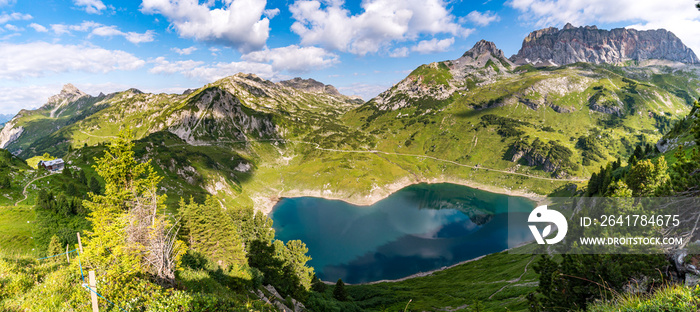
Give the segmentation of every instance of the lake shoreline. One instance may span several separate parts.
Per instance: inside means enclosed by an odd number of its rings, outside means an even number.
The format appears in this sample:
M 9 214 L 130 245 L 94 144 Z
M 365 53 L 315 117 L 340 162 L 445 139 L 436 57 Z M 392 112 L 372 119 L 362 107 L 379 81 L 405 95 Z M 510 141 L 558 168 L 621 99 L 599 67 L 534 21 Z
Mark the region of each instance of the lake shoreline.
M 493 193 L 511 196 L 523 197 L 538 202 L 547 196 L 521 190 L 515 190 L 489 185 L 479 183 L 469 180 L 447 177 L 436 178 L 416 180 L 405 178 L 383 186 L 374 188 L 370 193 L 365 195 L 357 194 L 349 194 L 335 193 L 330 190 L 298 190 L 280 191 L 275 197 L 257 198 L 255 207 L 262 207 L 258 210 L 269 216 L 278 202 L 283 198 L 308 197 L 313 197 L 331 200 L 337 200 L 358 206 L 370 206 L 398 191 L 409 186 L 423 183 L 430 184 L 451 183 Z

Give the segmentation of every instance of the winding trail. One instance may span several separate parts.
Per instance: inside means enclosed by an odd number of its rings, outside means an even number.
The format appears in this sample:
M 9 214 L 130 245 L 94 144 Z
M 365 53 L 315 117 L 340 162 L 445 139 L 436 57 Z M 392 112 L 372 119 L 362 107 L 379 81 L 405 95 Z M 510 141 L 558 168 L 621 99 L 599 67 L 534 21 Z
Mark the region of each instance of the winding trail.
M 533 261 L 535 259 L 535 255 L 533 255 L 530 260 L 526 265 L 524 269 L 524 271 L 518 278 L 508 281 L 508 284 L 504 286 L 489 296 L 489 299 L 492 299 L 495 295 L 503 290 L 507 287 L 510 286 L 515 283 L 520 281 L 522 278 L 527 272 L 529 266 Z
M 24 198 L 18 201 L 14 204 L 14 206 L 18 206 L 20 202 L 21 202 L 27 199 L 28 198 L 27 189 L 29 186 L 30 185 L 36 181 L 52 175 L 56 173 L 50 173 L 50 174 L 39 177 L 36 178 L 27 183 L 24 187 L 23 192 Z
M 324 148 L 317 143 L 301 141 L 296 141 L 280 139 L 266 139 L 262 140 L 232 141 L 193 145 L 191 144 L 181 144 L 165 145 L 169 147 L 182 146 L 196 146 L 200 145 L 213 146 L 217 146 L 228 143 L 247 143 L 252 141 L 257 142 L 270 142 L 275 141 L 283 143 L 294 143 L 311 145 L 318 150 L 343 153 L 369 153 L 378 155 L 379 154 L 401 156 L 421 158 L 434 160 L 472 169 L 478 169 L 512 175 L 516 175 L 536 179 L 551 181 L 583 182 L 589 180 L 582 178 L 567 178 L 563 179 L 559 178 L 550 178 L 533 175 L 483 167 L 463 164 L 458 162 L 426 155 L 411 154 L 391 152 L 376 150 L 344 150 Z M 410 173 L 415 174 L 408 170 L 404 169 Z M 390 162 L 392 162 L 385 158 L 384 159 Z
M 576 178 L 561 179 L 555 178 L 550 178 L 532 175 L 521 173 L 511 172 L 503 170 L 493 169 L 479 166 L 475 166 L 463 164 L 451 160 L 441 159 L 436 157 L 425 155 L 410 154 L 390 152 L 375 150 L 343 150 L 323 148 L 317 143 L 304 142 L 298 141 L 289 141 L 292 142 L 313 145 L 316 149 L 320 150 L 336 152 L 355 153 L 370 153 L 390 155 L 404 156 L 421 158 L 425 158 L 448 163 L 459 166 L 475 169 L 481 169 L 486 171 L 490 171 L 513 175 L 524 176 L 524 177 L 552 181 L 563 181 L 582 182 L 588 179 Z

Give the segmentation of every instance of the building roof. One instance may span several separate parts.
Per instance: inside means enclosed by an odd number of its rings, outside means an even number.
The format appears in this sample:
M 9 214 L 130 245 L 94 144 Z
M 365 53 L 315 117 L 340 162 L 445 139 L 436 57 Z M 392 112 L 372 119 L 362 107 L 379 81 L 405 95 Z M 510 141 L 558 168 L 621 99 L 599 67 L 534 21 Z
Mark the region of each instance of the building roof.
M 42 164 L 46 166 L 51 166 L 61 164 L 62 164 L 65 162 L 60 158 L 56 159 L 47 161 L 41 161 L 40 164 Z

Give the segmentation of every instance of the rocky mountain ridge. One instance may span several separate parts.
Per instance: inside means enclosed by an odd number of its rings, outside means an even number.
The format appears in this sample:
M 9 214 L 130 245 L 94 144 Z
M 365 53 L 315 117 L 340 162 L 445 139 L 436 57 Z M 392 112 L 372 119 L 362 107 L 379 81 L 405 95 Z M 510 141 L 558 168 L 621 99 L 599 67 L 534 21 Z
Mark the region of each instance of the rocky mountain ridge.
M 315 93 L 326 93 L 332 95 L 339 96 L 343 95 L 333 86 L 324 84 L 311 78 L 307 79 L 303 79 L 299 77 L 294 78 L 289 80 L 280 81 L 279 84 L 283 86 L 301 90 L 303 91 Z
M 628 61 L 642 61 L 654 59 L 671 61 L 689 64 L 698 64 L 700 61 L 693 51 L 672 33 L 664 29 L 639 31 L 634 29 L 620 28 L 609 30 L 599 29 L 595 26 L 587 26 L 575 27 L 568 22 L 561 30 L 555 27 L 551 27 L 531 32 L 523 41 L 522 46 L 518 53 L 509 59 L 518 65 L 529 64 L 540 66 L 558 66 L 581 62 L 597 64 L 619 64 Z
M 496 47 L 495 43 L 481 39 L 471 49 L 467 51 L 458 59 L 421 65 L 404 79 L 388 90 L 381 93 L 371 101 L 381 110 L 395 110 L 406 107 L 422 99 L 429 98 L 441 101 L 448 99 L 455 91 L 472 89 L 479 85 L 487 84 L 503 77 L 511 76 L 510 71 L 515 65 L 507 59 L 502 51 Z
M 209 144 L 213 142 L 246 142 L 250 140 L 277 139 L 283 129 L 273 123 L 273 116 L 282 112 L 285 117 L 294 116 L 295 121 L 303 118 L 297 114 L 319 114 L 323 116 L 336 116 L 361 104 L 357 99 L 340 94 L 335 88 L 312 79 L 294 79 L 277 83 L 263 79 L 253 74 L 239 73 L 182 94 L 149 94 L 133 88 L 125 91 L 94 97 L 79 90 L 71 84 L 66 84 L 59 94 L 50 97 L 45 105 L 35 110 L 24 110 L 0 132 L 0 147 L 6 148 L 18 155 L 27 156 L 52 145 L 37 142 L 51 134 L 65 139 L 64 143 L 72 142 L 76 132 L 93 139 L 114 135 L 110 132 L 113 127 L 136 127 L 139 136 L 165 130 L 175 134 L 189 144 L 196 145 Z

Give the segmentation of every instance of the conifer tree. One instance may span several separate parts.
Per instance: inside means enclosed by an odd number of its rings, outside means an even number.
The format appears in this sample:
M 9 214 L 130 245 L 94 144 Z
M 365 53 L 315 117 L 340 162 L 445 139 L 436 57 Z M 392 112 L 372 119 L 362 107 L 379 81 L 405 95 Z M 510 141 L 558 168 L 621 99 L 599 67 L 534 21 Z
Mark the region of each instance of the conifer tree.
M 87 186 L 88 184 L 88 183 L 84 170 L 80 170 L 78 174 L 77 175 L 77 179 L 80 184 Z
M 232 219 L 224 213 L 218 201 L 214 198 L 210 196 L 206 200 L 204 204 L 196 204 L 191 197 L 189 204 L 183 206 L 184 202 L 181 200 L 181 211 L 183 211 L 183 220 L 188 233 L 189 244 L 192 249 L 206 255 L 213 260 L 223 268 L 226 268 L 232 265 L 242 266 L 246 261 L 243 244 L 238 231 L 235 227 Z
M 85 242 L 84 265 L 97 271 L 100 276 L 108 281 L 106 291 L 117 291 L 124 287 L 135 287 L 139 276 L 150 274 L 163 283 L 171 283 L 174 279 L 174 270 L 183 252 L 180 244 L 173 238 L 177 231 L 163 215 L 156 212 L 164 210 L 165 197 L 157 194 L 157 185 L 161 179 L 152 169 L 150 162 L 140 163 L 135 160 L 131 132 L 127 130 L 120 132 L 117 138 L 113 140 L 102 158 L 96 159 L 95 170 L 106 181 L 104 195 L 89 194 L 89 200 L 84 201 L 84 205 L 90 212 L 88 219 L 92 224 L 92 229 Z
M 306 245 L 301 240 L 290 240 L 285 246 L 285 261 L 292 269 L 295 275 L 298 276 L 302 285 L 307 290 L 311 288 L 312 279 L 314 276 L 314 269 L 305 264 L 312 259 L 307 255 L 308 249 Z
M 61 243 L 59 238 L 57 235 L 53 235 L 51 238 L 50 242 L 47 249 L 47 257 L 59 254 L 66 251 L 62 248 L 62 243 Z M 59 259 L 58 257 L 54 257 L 49 259 L 51 260 L 49 261 L 55 261 Z
M 63 176 L 67 178 L 69 180 L 73 178 L 72 172 L 68 166 L 65 166 L 62 172 Z
M 333 296 L 336 300 L 341 301 L 348 301 L 349 297 L 346 288 L 345 290 L 345 285 L 342 279 L 338 279 L 338 280 L 335 285 L 333 292 Z
M 101 194 L 101 186 L 98 180 L 93 176 L 94 177 L 91 177 L 89 184 L 90 191 L 94 194 L 98 195 Z

